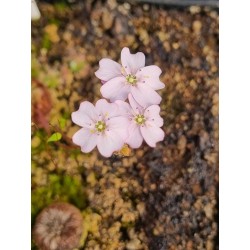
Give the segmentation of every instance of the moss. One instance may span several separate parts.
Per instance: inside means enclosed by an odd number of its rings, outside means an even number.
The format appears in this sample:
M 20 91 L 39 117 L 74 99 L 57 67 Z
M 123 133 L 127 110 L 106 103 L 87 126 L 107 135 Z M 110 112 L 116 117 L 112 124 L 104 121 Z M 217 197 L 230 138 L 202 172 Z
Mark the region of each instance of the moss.
M 82 153 L 80 148 L 74 148 L 70 150 L 70 157 L 74 159 L 76 159 L 76 158 L 79 154 L 83 154 Z M 91 155 L 91 153 L 85 153 L 85 156 L 90 157 Z
M 84 62 L 78 62 L 73 60 L 73 62 L 72 60 L 69 64 L 70 70 L 71 68 L 72 73 L 76 73 L 79 72 L 85 67 L 86 63 Z
M 86 206 L 86 196 L 83 183 L 79 176 L 72 176 L 60 174 L 48 174 L 48 182 L 46 186 L 42 186 L 35 188 L 32 192 L 32 208 L 31 206 L 32 214 L 32 225 L 36 216 L 42 209 L 51 203 L 55 201 L 64 201 L 73 204 L 80 209 L 84 209 Z
M 58 19 L 54 18 L 50 18 L 48 21 L 49 24 L 54 24 L 59 27 L 61 23 L 62 22 Z
M 46 48 L 48 51 L 51 47 L 51 42 L 49 38 L 49 35 L 46 33 L 45 32 L 42 40 L 42 44 L 41 47 L 44 48 Z
M 40 68 L 38 67 L 40 66 L 38 61 L 35 57 L 35 56 L 32 55 L 31 62 L 31 76 L 32 78 L 36 78 L 38 77 Z
M 38 154 L 44 150 L 45 150 L 44 144 L 42 140 L 40 140 L 40 144 L 36 144 L 36 146 L 33 142 L 35 140 L 40 139 L 40 137 L 35 135 L 36 136 L 32 136 L 32 143 L 31 142 L 32 150 L 32 155 L 34 155 Z
M 56 88 L 58 86 L 59 82 L 59 75 L 57 74 L 50 74 L 46 76 L 45 75 L 44 83 L 50 88 Z
M 39 249 L 35 246 L 34 242 L 33 243 L 32 241 L 31 250 L 37 250 Z
M 60 0 L 62 1 L 56 1 L 56 4 L 55 2 L 54 6 L 57 12 L 58 11 L 65 11 L 65 8 L 66 10 L 69 6 L 69 5 L 68 1 L 64 0 Z
M 34 132 L 32 136 L 32 140 L 37 139 L 35 138 L 39 138 L 40 142 L 39 144 L 35 145 L 33 143 L 31 144 L 32 148 L 32 155 L 35 155 L 45 150 L 46 148 L 46 139 L 45 141 L 46 136 L 46 132 L 42 129 L 36 129 L 36 131 Z
M 82 213 L 83 217 L 83 231 L 82 236 L 80 242 L 80 246 L 82 247 L 84 246 L 89 233 L 93 234 L 98 233 L 99 229 L 99 224 L 101 221 L 101 217 L 99 214 L 95 213 L 90 209 L 88 208 Z

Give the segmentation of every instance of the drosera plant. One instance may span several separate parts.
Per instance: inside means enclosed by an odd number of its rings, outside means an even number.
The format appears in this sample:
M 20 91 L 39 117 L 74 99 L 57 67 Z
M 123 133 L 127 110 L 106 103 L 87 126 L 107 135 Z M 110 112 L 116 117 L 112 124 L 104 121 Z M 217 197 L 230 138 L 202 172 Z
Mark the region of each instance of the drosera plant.
M 163 125 L 163 120 L 160 116 L 160 103 L 163 98 L 155 91 L 165 87 L 164 83 L 160 81 L 161 69 L 155 65 L 145 66 L 145 56 L 141 51 L 131 55 L 129 48 L 126 47 L 121 50 L 121 65 L 118 63 L 108 58 L 101 59 L 99 63 L 99 68 L 94 74 L 101 80 L 102 84 L 100 91 L 103 97 L 109 100 L 101 99 L 96 102 L 95 106 L 87 101 L 80 104 L 80 108 L 71 115 L 73 123 L 83 127 L 73 135 L 72 139 L 75 144 L 81 147 L 81 151 L 85 153 L 91 152 L 96 146 L 103 157 L 110 157 L 118 151 L 122 150 L 124 146 L 128 145 L 132 148 L 139 148 L 142 144 L 143 140 L 151 147 L 156 147 L 156 143 L 164 139 L 164 132 L 161 128 Z
M 79 247 L 82 234 L 83 230 L 83 218 L 81 213 L 79 209 L 72 205 L 68 203 L 62 202 L 57 202 L 59 203 L 54 203 L 43 209 L 39 214 L 36 219 L 35 225 L 33 229 L 33 236 L 35 244 L 42 250 L 72 250 Z

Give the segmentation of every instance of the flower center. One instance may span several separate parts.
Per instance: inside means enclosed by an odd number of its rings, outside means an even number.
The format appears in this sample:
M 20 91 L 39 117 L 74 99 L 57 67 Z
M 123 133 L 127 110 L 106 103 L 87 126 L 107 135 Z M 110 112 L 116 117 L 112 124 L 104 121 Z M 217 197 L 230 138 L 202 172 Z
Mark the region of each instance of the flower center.
M 136 123 L 140 125 L 144 124 L 146 120 L 144 116 L 145 115 L 137 115 L 135 118 Z
M 99 132 L 103 132 L 106 128 L 106 124 L 104 122 L 100 121 L 98 121 L 95 126 L 96 130 Z
M 136 76 L 134 75 L 128 74 L 126 77 L 127 82 L 132 85 L 135 85 L 137 81 Z

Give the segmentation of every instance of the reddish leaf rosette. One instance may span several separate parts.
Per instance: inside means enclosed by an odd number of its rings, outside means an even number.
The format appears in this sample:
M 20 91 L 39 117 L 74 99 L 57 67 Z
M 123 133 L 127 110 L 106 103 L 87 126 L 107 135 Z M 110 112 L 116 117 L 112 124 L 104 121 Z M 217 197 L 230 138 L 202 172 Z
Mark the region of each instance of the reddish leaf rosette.
M 34 241 L 40 250 L 71 250 L 78 247 L 82 233 L 82 229 L 83 221 L 81 213 L 79 209 L 67 203 L 54 203 L 43 209 L 37 217 L 33 231 L 33 235 Z

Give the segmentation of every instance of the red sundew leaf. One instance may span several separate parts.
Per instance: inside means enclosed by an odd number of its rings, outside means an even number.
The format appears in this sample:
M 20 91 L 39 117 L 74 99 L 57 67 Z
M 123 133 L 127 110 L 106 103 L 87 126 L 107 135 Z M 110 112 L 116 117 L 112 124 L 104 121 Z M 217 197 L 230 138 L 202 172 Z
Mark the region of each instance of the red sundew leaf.
M 39 128 L 43 128 L 48 131 L 49 129 L 49 125 L 48 118 L 52 107 L 52 103 L 50 94 L 47 88 L 43 84 L 36 80 L 33 80 L 32 83 L 32 120 Z

